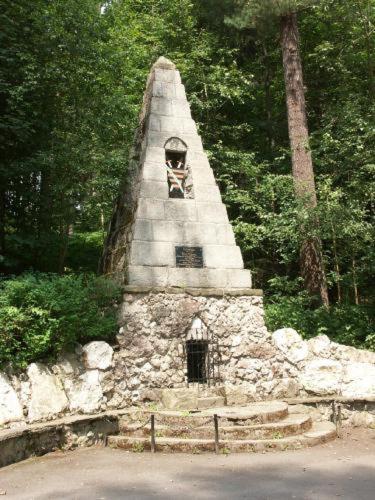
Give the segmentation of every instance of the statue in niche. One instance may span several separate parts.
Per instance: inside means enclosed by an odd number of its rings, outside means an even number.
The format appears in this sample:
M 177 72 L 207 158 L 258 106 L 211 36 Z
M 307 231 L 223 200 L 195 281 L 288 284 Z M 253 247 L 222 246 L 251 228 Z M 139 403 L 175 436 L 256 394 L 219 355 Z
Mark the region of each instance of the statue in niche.
M 164 147 L 166 151 L 166 159 L 165 166 L 167 170 L 167 174 L 169 190 L 169 198 L 181 198 L 190 199 L 194 198 L 192 178 L 190 170 L 186 164 L 187 145 L 182 140 L 176 137 L 172 137 L 166 142 Z
M 169 198 L 185 198 L 185 183 L 186 175 L 185 162 L 184 157 L 177 153 L 173 153 L 167 152 L 166 157 L 166 165 L 168 177 L 169 193 Z

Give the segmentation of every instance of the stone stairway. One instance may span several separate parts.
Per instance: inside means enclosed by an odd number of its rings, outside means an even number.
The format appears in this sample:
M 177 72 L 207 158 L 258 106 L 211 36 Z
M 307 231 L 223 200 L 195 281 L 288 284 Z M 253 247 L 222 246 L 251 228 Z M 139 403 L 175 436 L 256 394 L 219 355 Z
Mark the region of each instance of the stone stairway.
M 219 452 L 225 453 L 234 452 L 256 452 L 268 450 L 278 450 L 297 449 L 326 442 L 336 437 L 336 427 L 330 422 L 317 422 L 313 423 L 309 415 L 289 413 L 288 403 L 278 401 L 249 404 L 245 407 L 220 407 L 194 411 L 133 411 L 120 420 L 120 434 L 115 436 L 109 436 L 108 445 L 113 448 L 120 448 L 132 451 L 145 451 L 151 449 L 151 414 L 154 414 L 155 428 L 155 451 L 166 452 L 185 452 L 192 453 L 215 452 L 215 438 L 214 415 L 218 415 Z

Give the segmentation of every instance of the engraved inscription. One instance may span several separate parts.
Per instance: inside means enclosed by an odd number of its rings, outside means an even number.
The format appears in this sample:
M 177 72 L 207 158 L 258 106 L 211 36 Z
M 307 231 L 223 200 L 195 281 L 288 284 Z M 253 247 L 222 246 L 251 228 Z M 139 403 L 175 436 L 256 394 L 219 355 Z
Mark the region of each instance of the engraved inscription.
M 204 268 L 203 257 L 203 251 L 202 247 L 196 247 L 179 246 L 175 247 L 176 257 L 176 267 L 189 268 Z

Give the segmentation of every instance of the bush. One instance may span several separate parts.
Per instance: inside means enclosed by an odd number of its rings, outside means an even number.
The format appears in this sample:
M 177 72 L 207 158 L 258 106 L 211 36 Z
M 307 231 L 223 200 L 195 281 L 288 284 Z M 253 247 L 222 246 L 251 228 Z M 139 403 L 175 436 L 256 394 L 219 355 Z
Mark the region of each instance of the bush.
M 116 333 L 115 303 L 119 295 L 119 288 L 112 281 L 92 275 L 61 275 L 28 273 L 16 278 L 3 281 L 0 285 L 0 368 L 10 361 L 14 367 L 24 367 L 30 362 L 42 360 L 53 360 L 62 351 L 73 347 L 77 343 L 84 343 L 97 339 L 111 341 Z
M 374 310 L 370 306 L 347 304 L 339 304 L 331 307 L 328 311 L 324 307 L 312 308 L 309 297 L 302 293 L 294 296 L 278 297 L 265 302 L 266 324 L 269 330 L 273 331 L 280 328 L 289 327 L 296 329 L 304 338 L 310 338 L 319 335 L 326 334 L 333 341 L 359 348 L 375 350 Z

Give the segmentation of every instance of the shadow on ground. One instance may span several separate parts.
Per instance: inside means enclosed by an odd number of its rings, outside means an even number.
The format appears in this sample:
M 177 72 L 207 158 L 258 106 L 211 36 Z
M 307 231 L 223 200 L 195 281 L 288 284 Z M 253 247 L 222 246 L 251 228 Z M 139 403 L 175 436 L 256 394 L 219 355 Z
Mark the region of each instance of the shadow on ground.
M 366 431 L 360 438 L 352 437 L 307 450 L 261 454 L 235 454 L 227 456 L 201 455 L 187 455 L 137 454 L 103 448 L 80 450 L 68 453 L 57 453 L 4 468 L 0 472 L 0 490 L 6 490 L 7 498 L 48 500 L 47 499 L 164 499 L 173 500 L 177 498 L 190 500 L 211 499 L 249 499 L 260 500 L 273 499 L 324 500 L 340 498 L 350 500 L 375 500 L 375 431 Z

